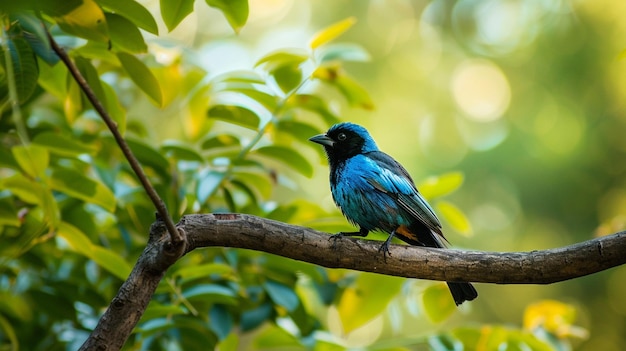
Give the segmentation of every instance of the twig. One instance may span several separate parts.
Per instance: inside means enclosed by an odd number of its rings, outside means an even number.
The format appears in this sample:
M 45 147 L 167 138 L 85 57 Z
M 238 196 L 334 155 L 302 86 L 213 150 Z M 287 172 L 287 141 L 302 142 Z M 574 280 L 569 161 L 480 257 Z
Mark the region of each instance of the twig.
M 116 124 L 112 119 L 83 76 L 64 50 L 59 46 L 46 28 L 46 33 L 51 46 L 55 52 L 63 62 L 102 119 L 105 123 L 113 135 L 117 143 L 155 207 L 161 219 L 164 223 L 170 235 L 172 243 L 174 247 L 180 247 L 184 243 L 185 239 L 177 229 L 172 219 L 169 215 L 166 207 L 163 201 L 159 196 L 143 171 L 141 166 L 128 145 L 119 131 Z

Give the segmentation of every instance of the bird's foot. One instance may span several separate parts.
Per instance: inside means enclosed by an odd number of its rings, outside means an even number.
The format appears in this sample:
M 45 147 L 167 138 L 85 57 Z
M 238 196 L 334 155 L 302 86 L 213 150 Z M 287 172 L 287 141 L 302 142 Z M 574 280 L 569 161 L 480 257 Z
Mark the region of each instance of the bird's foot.
M 337 240 L 342 238 L 344 236 L 344 232 L 340 232 L 336 234 L 330 236 L 328 240 L 333 240 L 332 248 L 336 250 Z
M 385 241 L 379 248 L 378 250 L 379 254 L 382 250 L 383 256 L 383 258 L 386 264 L 386 261 L 387 255 L 391 256 L 391 253 L 389 249 L 390 244 L 392 240 L 395 235 L 395 230 L 391 232 L 389 236 Z
M 386 264 L 387 255 L 391 256 L 391 254 L 389 248 L 389 240 L 387 240 L 379 247 L 378 252 L 378 253 L 382 252 L 383 254 L 383 258 Z

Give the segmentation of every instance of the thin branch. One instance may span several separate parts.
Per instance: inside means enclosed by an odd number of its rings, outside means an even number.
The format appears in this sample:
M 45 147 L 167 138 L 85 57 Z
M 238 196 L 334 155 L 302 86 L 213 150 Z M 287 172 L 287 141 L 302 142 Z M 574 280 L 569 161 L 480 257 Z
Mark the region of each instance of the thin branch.
M 169 215 L 166 207 L 163 201 L 159 196 L 143 171 L 142 167 L 119 131 L 116 124 L 110 116 L 89 85 L 76 66 L 67 54 L 56 42 L 45 26 L 44 26 L 49 41 L 52 48 L 66 66 L 93 106 L 113 135 L 117 143 L 130 165 L 155 207 L 160 217 L 165 223 L 167 229 L 170 234 L 172 243 L 174 247 L 181 247 L 185 239 L 177 229 L 173 221 Z

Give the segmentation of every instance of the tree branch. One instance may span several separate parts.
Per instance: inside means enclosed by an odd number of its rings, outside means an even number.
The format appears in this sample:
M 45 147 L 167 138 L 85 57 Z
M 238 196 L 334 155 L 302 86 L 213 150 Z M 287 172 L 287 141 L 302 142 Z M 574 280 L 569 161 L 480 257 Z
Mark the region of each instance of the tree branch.
M 344 237 L 333 242 L 327 233 L 244 214 L 204 214 L 185 216 L 178 225 L 186 231 L 189 245 L 186 252 L 200 247 L 223 246 L 250 249 L 274 254 L 331 268 L 344 268 L 403 277 L 444 281 L 493 283 L 500 284 L 548 284 L 588 275 L 626 263 L 626 231 L 559 248 L 526 252 L 488 252 L 431 248 L 402 245 L 390 245 L 391 256 L 385 262 L 378 250 L 382 242 Z
M 43 25 L 52 49 L 60 58 L 95 109 L 110 130 L 119 147 L 154 205 L 159 215 L 163 220 L 171 236 L 173 248 L 181 249 L 185 238 L 182 234 L 177 231 L 173 221 L 170 217 L 163 201 L 159 196 L 143 171 L 140 164 L 132 152 L 130 148 L 119 131 L 116 124 L 110 116 L 74 63 L 67 54 L 56 42 L 45 26 Z
M 184 216 L 177 226 L 186 233 L 187 240 L 184 254 L 203 247 L 230 247 L 256 250 L 332 268 L 344 268 L 403 277 L 447 281 L 464 281 L 505 284 L 548 284 L 594 273 L 626 263 L 626 231 L 561 248 L 527 252 L 507 252 L 501 253 L 427 248 L 404 245 L 390 245 L 391 256 L 385 262 L 378 250 L 381 242 L 343 237 L 334 243 L 326 233 L 245 214 L 200 214 Z M 122 346 L 143 314 L 165 271 L 181 257 L 169 254 L 170 238 L 162 222 L 158 221 L 151 227 L 150 239 L 127 281 L 122 286 L 90 336 L 79 350 L 119 350 Z

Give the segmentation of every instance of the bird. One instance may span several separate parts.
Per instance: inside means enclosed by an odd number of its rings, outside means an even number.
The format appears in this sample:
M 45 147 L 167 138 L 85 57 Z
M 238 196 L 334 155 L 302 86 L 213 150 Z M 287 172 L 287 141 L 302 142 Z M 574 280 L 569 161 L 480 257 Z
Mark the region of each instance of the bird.
M 379 249 L 385 259 L 387 254 L 391 255 L 389 247 L 391 241 L 395 236 L 410 245 L 438 248 L 445 248 L 447 240 L 444 236 L 441 224 L 433 209 L 418 190 L 407 170 L 397 161 L 389 155 L 380 150 L 368 131 L 362 126 L 347 121 L 333 125 L 325 134 L 315 135 L 308 140 L 323 146 L 328 160 L 330 171 L 330 187 L 333 200 L 348 221 L 360 229 L 356 232 L 341 232 L 330 237 L 336 240 L 344 236 L 353 236 L 366 237 L 371 231 L 381 231 L 390 235 Z M 464 282 L 446 282 L 457 306 L 466 301 L 473 300 L 479 295 L 471 283 Z

